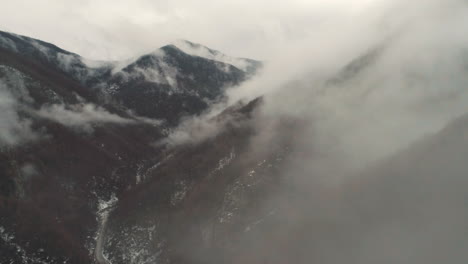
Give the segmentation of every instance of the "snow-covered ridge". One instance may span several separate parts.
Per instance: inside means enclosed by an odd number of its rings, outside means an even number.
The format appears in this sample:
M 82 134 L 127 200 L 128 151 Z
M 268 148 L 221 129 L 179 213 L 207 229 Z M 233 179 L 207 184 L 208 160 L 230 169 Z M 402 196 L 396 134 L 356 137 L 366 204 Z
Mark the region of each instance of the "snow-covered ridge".
M 96 60 L 85 58 L 79 55 L 62 49 L 52 44 L 36 39 L 7 32 L 0 31 L 0 46 L 15 52 L 30 54 L 37 54 L 32 51 L 37 50 L 45 58 L 50 62 L 56 63 L 64 70 L 81 80 L 91 77 L 95 75 L 94 71 L 101 69 L 111 69 L 112 75 L 122 71 L 126 66 L 130 65 L 142 57 L 148 55 L 162 60 L 165 54 L 161 47 L 153 52 L 130 58 L 125 60 L 115 61 L 110 61 Z M 245 72 L 251 72 L 258 67 L 258 62 L 254 60 L 232 57 L 202 45 L 185 40 L 178 40 L 170 43 L 181 51 L 192 56 L 196 56 L 230 65 L 231 65 Z
M 181 50 L 185 53 L 193 56 L 197 56 L 202 57 L 208 59 L 217 61 L 232 65 L 241 70 L 247 72 L 250 68 L 255 67 L 252 61 L 247 59 L 228 56 L 218 51 L 211 49 L 199 44 L 193 43 L 189 41 L 185 40 L 178 40 L 172 43 L 172 44 Z

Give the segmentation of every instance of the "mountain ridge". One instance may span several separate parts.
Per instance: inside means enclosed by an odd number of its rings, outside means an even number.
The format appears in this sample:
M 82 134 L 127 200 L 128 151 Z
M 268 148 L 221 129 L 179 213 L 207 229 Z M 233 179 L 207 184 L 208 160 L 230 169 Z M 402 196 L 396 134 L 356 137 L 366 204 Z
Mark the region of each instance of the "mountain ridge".
M 150 53 L 141 55 L 129 60 L 117 61 L 94 61 L 86 59 L 77 54 L 66 51 L 52 44 L 31 38 L 10 33 L 0 31 L 0 47 L 18 58 L 23 56 L 27 60 L 51 68 L 64 74 L 79 82 L 85 88 L 83 92 L 93 95 L 99 104 L 126 111 L 131 111 L 143 117 L 161 119 L 171 126 L 175 125 L 179 119 L 186 115 L 199 114 L 208 107 L 210 101 L 215 101 L 220 99 L 228 87 L 235 86 L 252 76 L 261 67 L 261 63 L 251 60 L 232 58 L 233 61 L 245 61 L 249 66 L 248 71 L 244 71 L 224 62 L 189 54 L 171 44 L 162 47 Z M 170 115 L 165 109 L 172 108 Z M 231 58 L 224 54 L 222 58 Z M 145 103 L 138 102 L 146 99 Z
M 155 144 L 166 137 L 179 123 L 179 118 L 196 116 L 222 97 L 225 90 L 244 81 L 251 75 L 225 63 L 187 54 L 178 49 L 164 47 L 165 54 L 145 54 L 114 73 L 108 62 L 94 68 L 87 65 L 79 55 L 61 49 L 53 44 L 14 34 L 0 32 L 0 117 L 2 121 L 0 145 L 0 262 L 35 263 L 39 262 L 66 263 L 93 263 L 102 261 L 102 254 L 92 252 L 98 243 L 94 238 L 100 229 L 99 212 L 101 201 L 106 201 L 113 197 L 120 197 L 149 178 L 144 176 L 145 170 L 150 170 L 166 158 L 165 145 Z M 108 89 L 112 84 L 115 89 L 111 94 Z

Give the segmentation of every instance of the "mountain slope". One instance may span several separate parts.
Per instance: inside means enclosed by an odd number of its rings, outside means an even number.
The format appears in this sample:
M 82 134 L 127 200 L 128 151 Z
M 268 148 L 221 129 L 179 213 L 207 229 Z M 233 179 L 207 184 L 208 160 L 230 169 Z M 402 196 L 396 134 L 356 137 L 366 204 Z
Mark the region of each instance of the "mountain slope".
M 219 98 L 227 87 L 234 86 L 245 80 L 248 74 L 231 65 L 187 54 L 172 45 L 161 47 L 154 53 L 142 56 L 113 75 L 108 82 L 108 93 L 117 100 L 121 101 L 123 105 L 143 116 L 161 119 L 165 119 L 174 125 L 181 116 L 189 114 L 197 114 L 208 107 L 209 102 Z
M 213 58 L 206 58 L 187 53 L 173 45 L 165 46 L 149 54 L 143 55 L 133 60 L 121 61 L 94 61 L 83 58 L 78 55 L 61 49 L 51 44 L 38 40 L 10 33 L 0 31 L 0 46 L 5 54 L 12 54 L 16 59 L 24 59 L 31 63 L 62 73 L 80 83 L 86 92 L 95 97 L 101 105 L 106 105 L 126 111 L 131 111 L 142 116 L 161 119 L 174 126 L 182 116 L 197 114 L 206 109 L 211 101 L 220 99 L 226 88 L 237 85 L 251 76 L 261 67 L 261 63 L 253 60 L 232 58 L 223 54 L 223 62 Z M 249 66 L 242 70 L 224 61 L 242 62 Z
M 138 186 L 143 180 L 142 171 L 152 167 L 163 159 L 165 146 L 158 143 L 167 136 L 168 126 L 176 126 L 180 117 L 194 115 L 206 109 L 210 103 L 222 97 L 224 90 L 243 81 L 250 75 L 229 64 L 186 54 L 173 46 L 166 46 L 154 53 L 142 56 L 130 63 L 110 62 L 97 63 L 87 61 L 78 55 L 71 53 L 45 42 L 0 31 L 0 116 L 2 120 L 0 138 L 0 263 L 87 263 L 102 262 L 104 258 L 99 254 L 101 226 L 101 214 L 106 211 L 105 205 L 114 198 L 118 199 Z M 155 72 L 160 79 L 152 79 Z M 150 119 L 146 117 L 156 117 L 161 120 Z

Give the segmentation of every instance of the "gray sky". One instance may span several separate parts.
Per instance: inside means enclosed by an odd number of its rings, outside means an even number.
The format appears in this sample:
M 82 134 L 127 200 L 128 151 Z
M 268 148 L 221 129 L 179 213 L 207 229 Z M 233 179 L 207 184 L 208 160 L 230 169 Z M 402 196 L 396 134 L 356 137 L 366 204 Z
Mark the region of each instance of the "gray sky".
M 152 0 L 67 0 L 1 0 L 0 21 L 0 29 L 41 39 L 55 44 L 63 48 L 92 59 L 122 59 L 155 49 L 176 39 L 185 39 L 203 44 L 235 56 L 268 59 L 271 53 L 286 42 L 297 41 L 312 35 L 314 26 L 324 21 L 333 14 L 335 17 L 341 13 L 358 11 L 368 5 L 383 0 L 291 0 L 287 1 L 269 0 Z

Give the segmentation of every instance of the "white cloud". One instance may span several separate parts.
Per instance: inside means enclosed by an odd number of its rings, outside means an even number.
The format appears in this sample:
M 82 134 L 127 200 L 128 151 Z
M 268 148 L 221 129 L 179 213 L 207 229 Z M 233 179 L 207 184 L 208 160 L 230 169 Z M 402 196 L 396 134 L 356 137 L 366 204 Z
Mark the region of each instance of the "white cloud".
M 10 93 L 6 83 L 0 80 L 0 146 L 11 146 L 29 141 L 37 138 L 38 134 L 34 133 L 31 127 L 31 120 L 24 117 L 21 117 L 18 113 L 19 105 L 17 99 Z
M 310 127 L 304 138 L 297 138 L 299 146 L 321 152 L 320 155 L 336 159 L 327 161 L 339 165 L 364 166 L 370 162 L 384 157 L 404 147 L 425 135 L 437 132 L 454 118 L 468 112 L 468 94 L 465 88 L 468 79 L 466 75 L 466 60 L 468 41 L 467 21 L 468 9 L 461 0 L 445 1 L 422 0 L 409 2 L 400 1 L 386 2 L 382 1 L 359 13 L 358 17 L 352 13 L 331 20 L 319 27 L 315 34 L 298 42 L 292 41 L 276 52 L 263 70 L 261 75 L 239 87 L 228 91 L 231 103 L 243 98 L 251 99 L 265 94 L 264 118 L 277 120 L 283 115 L 307 121 Z M 330 84 L 328 80 L 339 73 L 348 63 L 380 46 L 381 53 L 375 62 L 355 77 L 340 83 Z M 303 163 L 308 165 L 314 162 Z
M 37 113 L 41 117 L 49 119 L 70 127 L 81 129 L 88 132 L 92 132 L 93 124 L 104 123 L 128 124 L 135 122 L 134 120 L 123 118 L 115 114 L 110 113 L 104 109 L 93 104 L 85 104 L 83 105 L 75 105 L 67 108 L 63 105 L 54 105 L 42 107 Z

